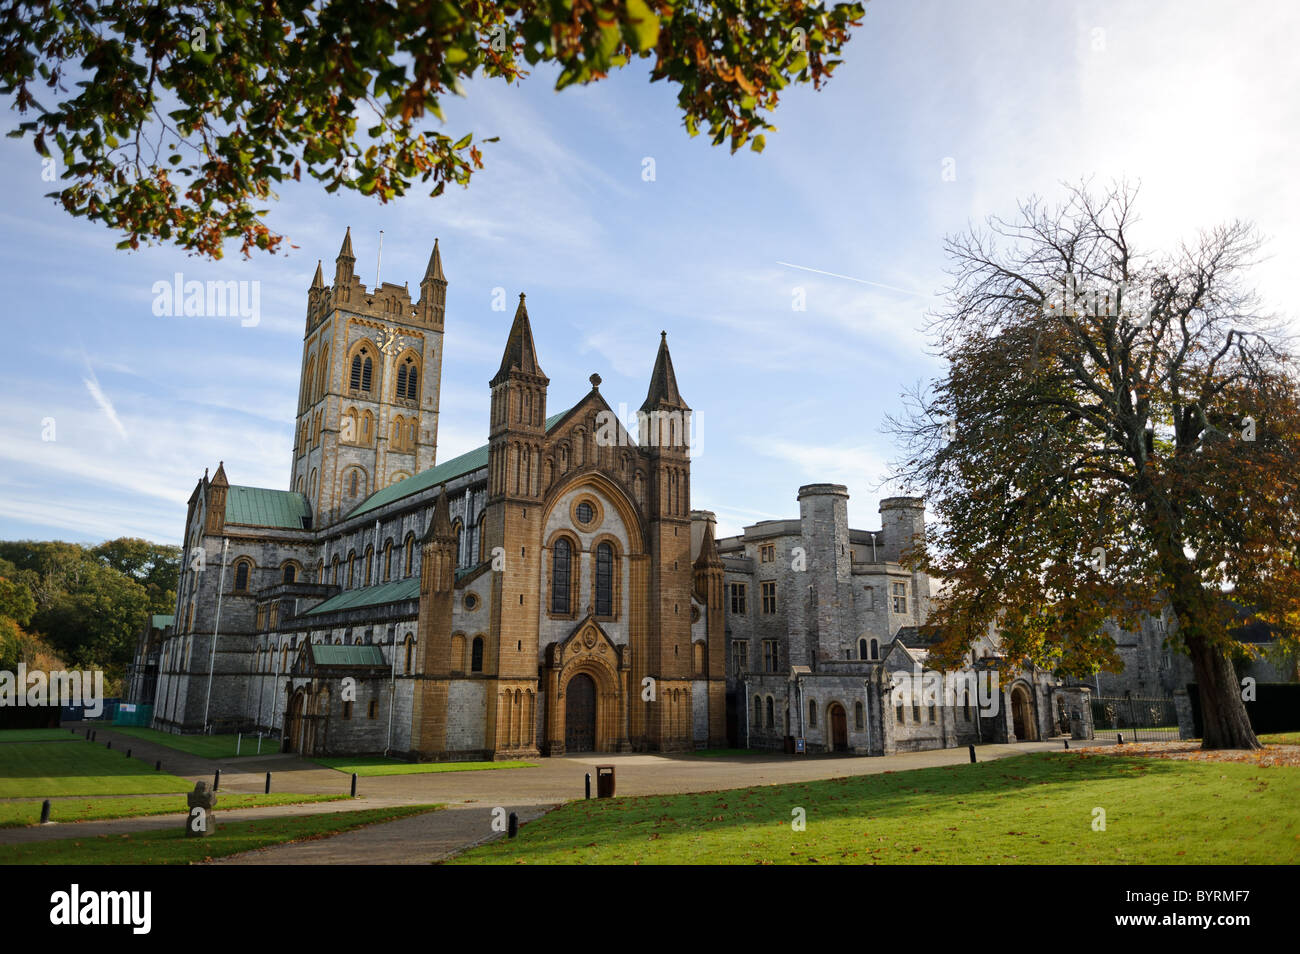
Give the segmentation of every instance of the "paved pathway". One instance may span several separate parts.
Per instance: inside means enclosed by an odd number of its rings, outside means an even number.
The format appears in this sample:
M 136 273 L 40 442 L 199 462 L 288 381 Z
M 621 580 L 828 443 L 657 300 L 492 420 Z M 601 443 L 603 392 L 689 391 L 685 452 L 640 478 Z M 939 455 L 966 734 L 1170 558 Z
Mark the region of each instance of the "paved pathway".
M 876 757 L 814 756 L 794 758 L 780 754 L 710 757 L 648 754 L 590 755 L 543 759 L 533 768 L 449 772 L 360 778 L 357 800 L 225 811 L 217 804 L 219 821 L 234 821 L 411 804 L 444 803 L 448 810 L 375 825 L 323 839 L 285 845 L 231 857 L 219 863 L 289 864 L 378 863 L 421 863 L 435 860 L 494 837 L 490 823 L 494 807 L 519 813 L 521 823 L 539 817 L 552 807 L 584 795 L 584 775 L 591 773 L 594 793 L 596 764 L 615 765 L 617 796 L 674 794 L 800 782 L 968 763 L 966 747 Z M 211 780 L 215 768 L 222 768 L 221 792 L 263 792 L 265 771 L 273 771 L 273 791 L 301 793 L 348 793 L 351 776 L 290 755 L 280 754 L 214 760 L 193 756 L 99 728 L 98 740 L 129 746 L 149 763 L 161 757 L 164 770 L 192 781 Z M 183 821 L 183 809 L 176 815 L 0 830 L 0 844 L 117 834 L 170 827 Z M 984 761 L 1032 752 L 1062 750 L 1061 741 L 978 746 L 978 758 Z

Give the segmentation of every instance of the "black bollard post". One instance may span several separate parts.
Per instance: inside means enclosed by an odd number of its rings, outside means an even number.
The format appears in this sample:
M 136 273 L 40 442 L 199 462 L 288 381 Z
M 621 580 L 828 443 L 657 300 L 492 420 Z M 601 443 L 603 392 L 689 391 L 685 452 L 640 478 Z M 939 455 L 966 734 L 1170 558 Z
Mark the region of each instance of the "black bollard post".
M 517 836 L 518 830 L 518 818 L 517 813 L 511 812 L 508 818 L 508 837 L 513 838 Z
M 89 740 L 91 736 L 91 731 L 88 727 L 85 732 L 85 737 L 88 741 Z
M 270 794 L 271 789 L 272 777 L 272 773 L 268 771 L 266 774 L 265 785 L 265 794 Z
M 92 742 L 97 740 L 96 739 L 97 735 L 97 731 L 92 731 L 90 737 Z
M 47 798 L 43 803 L 41 811 L 40 822 L 41 824 L 45 824 L 49 823 L 51 810 L 51 802 Z
M 214 776 L 213 791 L 217 791 L 219 788 L 221 773 L 221 769 L 216 769 Z
M 585 799 L 591 799 L 591 776 L 588 772 L 585 777 Z
M 1069 748 L 1069 740 L 1067 739 L 1065 740 L 1064 741 L 1064 748 L 1068 750 Z
M 126 752 L 126 756 L 129 760 L 130 759 L 132 754 L 132 749 L 128 748 Z
M 975 747 L 972 743 L 969 747 L 969 757 L 970 763 L 976 763 L 977 760 Z
M 357 773 L 353 772 L 351 779 L 351 797 L 355 798 L 357 794 L 357 780 L 358 778 Z
M 1117 744 L 1123 744 L 1124 742 L 1122 733 L 1117 733 Z
M 155 767 L 156 772 L 161 770 L 161 761 L 157 759 Z

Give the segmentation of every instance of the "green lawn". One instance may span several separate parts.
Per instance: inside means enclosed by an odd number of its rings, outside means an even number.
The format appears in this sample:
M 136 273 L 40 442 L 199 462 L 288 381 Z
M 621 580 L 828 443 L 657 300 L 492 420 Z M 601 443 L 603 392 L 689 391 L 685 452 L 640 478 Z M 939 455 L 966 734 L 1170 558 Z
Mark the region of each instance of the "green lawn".
M 171 829 L 132 833 L 111 837 L 105 836 L 63 839 L 14 845 L 0 845 L 0 865 L 35 864 L 116 865 L 125 864 L 187 864 L 289 842 L 320 837 L 434 810 L 438 805 L 402 806 L 308 816 L 296 816 L 227 824 L 221 822 L 218 802 L 216 832 L 205 838 L 188 838 L 180 824 Z
M 236 757 L 237 734 L 219 735 L 178 735 L 142 727 L 114 726 L 112 731 L 204 758 L 219 759 Z M 281 740 L 263 737 L 260 754 L 256 735 L 244 735 L 240 747 L 239 756 L 266 755 L 280 752 Z
M 150 796 L 52 800 L 51 821 L 62 823 L 175 813 L 183 818 L 188 810 L 185 795 Z M 228 794 L 218 792 L 217 811 L 247 808 L 349 799 L 345 794 L 326 795 L 281 793 L 264 794 Z M 0 828 L 22 827 L 39 823 L 42 800 L 0 802 Z
M 1300 731 L 1295 732 L 1290 732 L 1267 734 L 1258 736 L 1259 741 L 1265 744 L 1273 744 L 1300 745 Z
M 0 730 L 0 743 L 13 742 L 54 741 L 74 741 L 79 737 L 69 730 L 57 728 L 44 728 L 40 729 L 22 729 Z
M 486 770 L 535 767 L 535 763 L 519 761 L 467 762 L 439 762 L 415 763 L 384 757 L 348 757 L 344 758 L 320 758 L 311 760 L 317 764 L 349 774 L 354 773 L 361 777 Z
M 1044 753 L 982 763 L 722 792 L 571 802 L 521 829 L 518 839 L 497 841 L 457 857 L 456 863 L 776 864 L 787 863 L 871 864 L 1294 864 L 1300 860 L 1300 770 L 1292 768 Z M 1094 808 L 1105 809 L 1105 831 L 1093 831 Z M 796 808 L 805 811 L 806 831 L 791 830 Z
M 155 770 L 152 763 L 126 758 L 124 752 L 82 739 L 73 743 L 57 742 L 35 742 L 0 746 L 0 798 L 31 797 L 40 798 L 77 795 L 124 795 L 175 793 L 193 790 L 192 782 Z

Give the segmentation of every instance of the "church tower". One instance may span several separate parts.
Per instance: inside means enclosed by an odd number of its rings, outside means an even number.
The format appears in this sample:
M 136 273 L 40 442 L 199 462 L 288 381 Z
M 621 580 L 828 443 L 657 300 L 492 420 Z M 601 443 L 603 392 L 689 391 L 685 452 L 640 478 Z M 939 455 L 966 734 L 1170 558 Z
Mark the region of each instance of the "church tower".
M 524 295 L 521 294 L 499 370 L 491 380 L 487 505 L 484 518 L 485 551 L 494 561 L 490 629 L 485 670 L 493 678 L 491 698 L 517 691 L 537 691 L 539 642 L 543 482 L 542 465 L 546 436 L 545 426 L 548 379 L 539 365 Z M 496 706 L 489 706 L 487 732 L 489 747 L 498 754 L 511 747 L 507 726 L 498 724 Z M 501 569 L 494 572 L 499 557 Z
M 638 415 L 638 441 L 649 462 L 647 521 L 650 556 L 650 625 L 643 648 L 633 647 L 633 686 L 641 686 L 646 676 L 655 679 L 656 701 L 634 701 L 633 735 L 641 728 L 646 746 L 665 751 L 692 748 L 691 721 L 670 710 L 666 700 L 675 692 L 685 694 L 687 714 L 692 711 L 690 701 L 693 673 L 691 614 L 694 570 L 691 559 L 690 482 L 690 410 L 679 393 L 665 332 L 661 339 L 647 396 Z
M 447 283 L 436 239 L 420 287 L 420 301 L 412 303 L 408 287 L 385 282 L 368 291 L 354 271 L 356 260 L 349 227 L 336 258 L 333 285 L 326 286 L 319 262 L 309 291 L 290 488 L 309 497 L 315 528 L 340 520 L 373 492 L 435 465 L 441 366 Z

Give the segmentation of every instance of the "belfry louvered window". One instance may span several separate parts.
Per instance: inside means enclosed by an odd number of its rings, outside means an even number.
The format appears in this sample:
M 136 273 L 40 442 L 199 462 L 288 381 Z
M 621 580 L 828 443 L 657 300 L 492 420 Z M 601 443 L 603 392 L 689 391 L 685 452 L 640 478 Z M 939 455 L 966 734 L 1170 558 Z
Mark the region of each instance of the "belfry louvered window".
M 373 363 L 367 348 L 362 348 L 352 359 L 350 379 L 350 387 L 352 390 L 371 391 Z
M 570 611 L 570 587 L 572 551 L 568 539 L 561 539 L 556 542 L 553 553 L 551 613 L 567 615 Z
M 414 358 L 407 357 L 398 370 L 397 377 L 397 387 L 396 396 L 400 399 L 410 400 L 414 401 L 418 399 L 418 377 L 419 373 Z
M 613 612 L 613 547 L 607 543 L 601 543 L 596 550 L 596 592 L 595 611 L 597 616 L 611 616 Z

